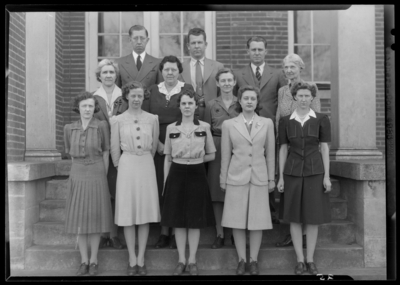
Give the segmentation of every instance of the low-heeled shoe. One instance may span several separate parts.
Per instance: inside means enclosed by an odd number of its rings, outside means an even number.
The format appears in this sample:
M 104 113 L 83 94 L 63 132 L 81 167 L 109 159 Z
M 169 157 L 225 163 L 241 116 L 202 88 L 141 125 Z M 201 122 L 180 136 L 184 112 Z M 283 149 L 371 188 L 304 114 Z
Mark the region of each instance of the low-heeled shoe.
M 304 263 L 302 262 L 298 262 L 295 268 L 295 273 L 296 275 L 300 275 L 304 273 L 306 271 L 306 267 Z
M 245 264 L 246 264 L 243 258 L 238 264 L 238 266 L 236 272 L 237 275 L 241 275 L 245 274 Z
M 99 248 L 103 248 L 108 246 L 109 242 L 109 238 L 101 236 L 100 239 Z
M 292 239 L 291 234 L 287 234 L 289 235 L 286 235 L 284 240 L 282 242 L 278 242 L 274 245 L 277 247 L 282 247 L 293 246 L 293 242 Z M 306 235 L 303 235 L 303 248 L 306 248 Z
M 82 263 L 79 268 L 76 274 L 78 276 L 82 276 L 88 273 L 89 269 L 89 264 L 83 263 Z
M 182 262 L 178 262 L 178 263 L 173 274 L 174 275 L 181 275 L 184 271 L 186 266 Z
M 109 246 L 114 248 L 117 249 L 122 249 L 126 247 L 120 242 L 120 241 L 118 237 L 114 237 L 109 239 Z
M 160 235 L 160 236 L 156 244 L 155 243 L 155 248 L 163 248 L 168 246 L 169 244 L 169 236 L 164 235 Z
M 137 265 L 131 266 L 130 265 L 128 261 L 127 274 L 128 276 L 132 276 L 136 275 L 137 271 Z
M 91 263 L 89 267 L 89 274 L 90 276 L 94 276 L 97 275 L 98 271 L 98 264 L 92 263 Z
M 215 240 L 212 246 L 213 250 L 214 249 L 220 248 L 224 246 L 224 238 L 221 237 L 221 235 L 218 235 Z
M 190 263 L 188 266 L 188 270 L 191 276 L 192 275 L 198 275 L 198 273 L 197 264 L 195 263 Z
M 314 262 L 309 262 L 305 263 L 307 264 L 307 269 L 310 274 L 314 275 L 318 274 L 318 271 Z
M 169 248 L 172 249 L 176 249 L 177 247 L 175 237 L 175 235 L 172 235 L 169 240 Z
M 258 275 L 259 273 L 258 265 L 257 261 L 251 261 L 249 267 L 249 271 L 251 275 Z
M 138 274 L 143 276 L 146 275 L 147 275 L 147 269 L 145 265 L 145 264 L 142 266 L 137 266 L 137 270 Z

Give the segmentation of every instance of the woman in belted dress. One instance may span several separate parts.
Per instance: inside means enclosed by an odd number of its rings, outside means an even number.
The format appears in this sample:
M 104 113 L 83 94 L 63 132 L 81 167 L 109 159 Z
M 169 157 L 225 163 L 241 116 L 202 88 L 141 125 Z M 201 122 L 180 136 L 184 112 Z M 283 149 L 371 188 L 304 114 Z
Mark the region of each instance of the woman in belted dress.
M 128 110 L 118 116 L 111 118 L 111 155 L 118 172 L 116 188 L 116 201 L 115 224 L 124 227 L 124 232 L 129 254 L 129 258 L 127 270 L 128 275 L 147 275 L 144 257 L 149 231 L 149 223 L 156 223 L 160 221 L 160 211 L 155 169 L 153 158 L 157 148 L 159 132 L 158 116 L 149 113 L 141 109 L 142 103 L 149 96 L 146 88 L 139 82 L 134 81 L 122 86 L 122 97 L 128 101 Z M 138 224 L 138 255 L 135 254 L 135 228 Z
M 209 124 L 198 120 L 194 117 L 195 111 L 198 106 L 198 96 L 194 91 L 186 90 L 178 98 L 178 103 L 183 118 L 167 126 L 167 130 L 164 151 L 166 156 L 164 173 L 166 178 L 163 196 L 164 202 L 162 212 L 161 225 L 175 228 L 175 235 L 179 256 L 179 260 L 173 275 L 181 275 L 185 268 L 189 271 L 190 275 L 197 275 L 198 271 L 196 259 L 196 254 L 200 237 L 200 229 L 211 226 L 215 226 L 215 221 L 209 189 L 205 170 L 204 163 L 214 159 L 216 151 L 211 134 Z M 186 265 L 185 251 L 187 238 L 189 243 L 189 259 Z
M 81 264 L 77 274 L 78 276 L 87 274 L 96 275 L 98 271 L 98 262 L 97 257 L 100 240 L 100 233 L 109 232 L 112 220 L 110 197 L 107 180 L 107 174 L 109 163 L 109 149 L 110 147 L 109 130 L 107 122 L 99 120 L 93 117 L 94 113 L 99 111 L 99 106 L 97 101 L 91 93 L 87 92 L 83 92 L 74 99 L 74 105 L 73 110 L 80 114 L 80 120 L 70 124 L 65 125 L 64 132 L 65 152 L 70 154 L 72 159 L 72 164 L 69 178 L 67 186 L 68 192 L 66 204 L 66 212 L 65 231 L 68 233 L 77 234 L 80 253 L 81 255 Z M 88 253 L 88 243 L 89 241 L 91 254 L 89 260 Z
M 279 180 L 277 185 L 278 191 L 285 194 L 283 220 L 290 223 L 290 230 L 297 259 L 297 264 L 294 271 L 299 275 L 306 271 L 314 275 L 319 273 L 313 260 L 318 234 L 318 225 L 331 222 L 331 215 L 329 203 L 329 193 L 332 187 L 329 175 L 329 148 L 328 143 L 331 139 L 330 121 L 327 115 L 312 111 L 310 106 L 316 95 L 316 89 L 314 85 L 303 82 L 297 82 L 291 90 L 294 100 L 298 101 L 297 109 L 290 115 L 282 117 L 279 123 L 279 141 L 280 145 L 279 158 Z M 302 224 L 305 228 L 306 234 L 307 256 L 305 261 L 302 246 L 303 241 L 302 230 Z

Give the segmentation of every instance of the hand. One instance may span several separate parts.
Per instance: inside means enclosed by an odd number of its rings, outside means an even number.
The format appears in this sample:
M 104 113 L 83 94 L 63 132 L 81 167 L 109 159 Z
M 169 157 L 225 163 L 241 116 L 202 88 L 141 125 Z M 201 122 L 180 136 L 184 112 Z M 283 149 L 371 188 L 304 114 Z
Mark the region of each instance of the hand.
M 222 192 L 226 192 L 226 189 L 225 189 L 221 187 L 222 188 L 220 188 Z
M 326 190 L 325 189 L 324 193 L 328 193 L 332 190 L 332 186 L 331 182 L 329 178 L 324 178 L 323 183 L 324 187 Z
M 270 193 L 274 191 L 275 189 L 275 181 L 269 181 L 268 186 L 268 192 Z
M 283 193 L 284 191 L 284 182 L 282 178 L 280 178 L 277 185 L 278 191 L 278 192 Z
M 163 154 L 164 156 L 164 144 L 160 142 L 159 141 L 157 148 L 157 150 L 158 154 L 162 156 Z

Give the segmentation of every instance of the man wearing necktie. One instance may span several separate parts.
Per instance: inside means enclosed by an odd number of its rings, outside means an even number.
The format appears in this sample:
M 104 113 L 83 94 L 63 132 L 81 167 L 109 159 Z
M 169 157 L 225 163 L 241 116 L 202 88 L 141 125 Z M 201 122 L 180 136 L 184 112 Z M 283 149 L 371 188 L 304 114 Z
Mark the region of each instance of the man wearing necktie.
M 118 64 L 120 73 L 117 79 L 116 83 L 120 88 L 124 85 L 132 81 L 138 81 L 145 85 L 148 88 L 163 81 L 163 79 L 158 67 L 161 60 L 154 57 L 146 53 L 145 49 L 147 44 L 149 41 L 147 29 L 140 25 L 134 25 L 129 30 L 129 40 L 133 49 L 132 53 L 116 60 Z
M 197 28 L 193 28 L 188 33 L 188 42 L 187 47 L 189 51 L 191 58 L 182 63 L 183 71 L 178 79 L 192 85 L 196 91 L 197 94 L 201 96 L 198 109 L 196 110 L 196 114 L 200 120 L 203 120 L 204 114 L 205 103 L 218 96 L 218 88 L 216 84 L 215 76 L 219 70 L 223 68 L 223 64 L 205 57 L 205 51 L 207 47 L 206 34 L 203 29 Z
M 270 67 L 265 61 L 265 57 L 267 53 L 267 43 L 264 37 L 260 36 L 252 36 L 247 42 L 247 53 L 250 58 L 250 63 L 241 69 L 234 71 L 236 77 L 237 83 L 234 89 L 234 94 L 236 95 L 239 88 L 244 85 L 249 85 L 257 87 L 260 89 L 260 106 L 263 108 L 259 111 L 259 115 L 263 117 L 270 118 L 275 125 L 275 120 L 277 109 L 278 89 L 287 84 L 287 81 L 284 76 L 283 72 Z M 274 192 L 269 195 L 272 223 L 279 223 L 277 215 L 275 203 Z

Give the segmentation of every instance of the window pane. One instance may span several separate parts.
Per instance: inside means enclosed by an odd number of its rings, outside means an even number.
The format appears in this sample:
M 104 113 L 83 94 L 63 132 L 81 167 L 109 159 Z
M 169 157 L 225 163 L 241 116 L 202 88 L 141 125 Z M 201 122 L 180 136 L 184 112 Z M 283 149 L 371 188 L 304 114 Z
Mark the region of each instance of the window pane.
M 314 49 L 314 81 L 331 81 L 330 75 L 331 73 L 331 61 L 330 46 L 315 46 Z
M 159 17 L 159 33 L 179 33 L 181 32 L 180 23 L 180 12 L 160 12 Z
M 130 28 L 135 25 L 142 25 L 143 27 L 143 12 L 122 12 L 121 15 L 122 18 L 120 19 L 122 20 L 121 27 L 121 33 L 126 34 L 124 33 L 128 33 Z
M 178 57 L 181 57 L 181 45 L 180 36 L 176 35 L 177 36 L 160 36 L 160 42 L 159 40 L 160 48 L 160 52 L 159 57 L 164 57 L 170 55 L 174 55 Z
M 310 81 L 312 80 L 311 75 L 311 47 L 309 46 L 294 46 L 294 53 L 298 54 L 302 59 L 305 65 L 305 69 L 302 70 L 300 75 L 302 79 L 306 81 Z
M 99 36 L 98 39 L 98 56 L 101 57 L 119 57 L 119 37 L 117 36 Z
M 313 18 L 314 38 L 313 40 L 314 44 L 330 44 L 330 33 L 331 35 L 330 29 L 331 23 L 330 19 L 331 11 L 314 11 L 313 14 Z
M 183 38 L 184 38 L 184 56 L 190 56 L 190 53 L 187 47 L 188 42 L 188 38 L 186 33 Z
M 119 31 L 119 13 L 117 12 L 100 12 L 98 16 L 98 32 L 101 33 L 118 33 Z
M 122 52 L 121 56 L 127 55 L 131 53 L 132 53 L 133 48 L 132 47 L 131 43 L 129 41 L 129 37 L 128 35 L 124 35 L 123 37 L 122 35 Z
M 204 31 L 205 27 L 205 16 L 204 12 L 198 11 L 200 12 L 184 12 L 184 22 L 183 33 L 187 34 L 191 28 L 202 28 Z
M 294 43 L 309 44 L 311 43 L 311 24 L 310 20 L 311 12 L 309 11 L 296 11 L 298 12 L 294 12 Z

